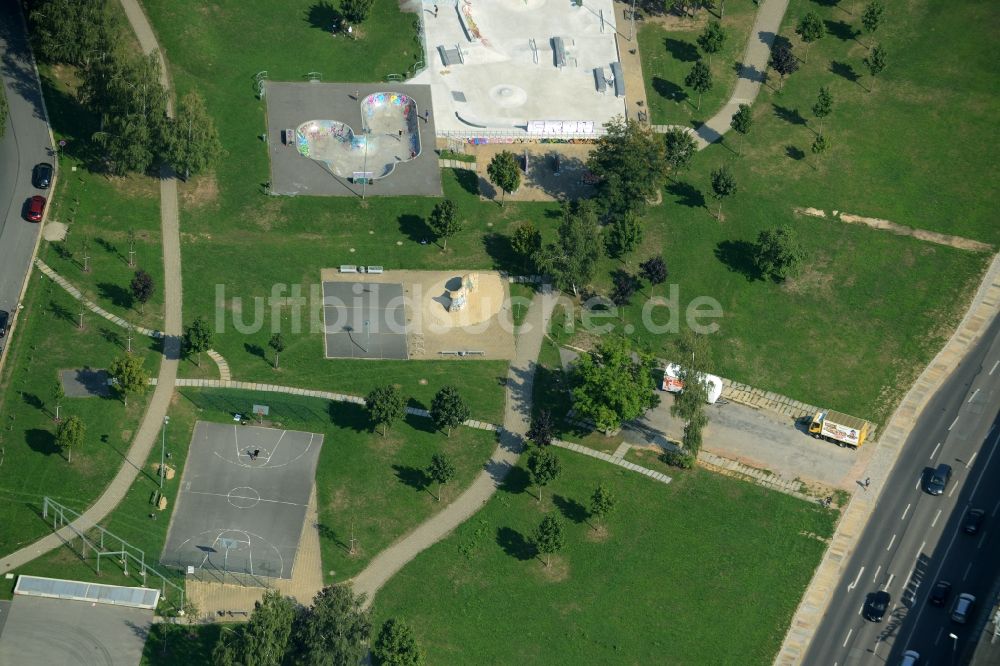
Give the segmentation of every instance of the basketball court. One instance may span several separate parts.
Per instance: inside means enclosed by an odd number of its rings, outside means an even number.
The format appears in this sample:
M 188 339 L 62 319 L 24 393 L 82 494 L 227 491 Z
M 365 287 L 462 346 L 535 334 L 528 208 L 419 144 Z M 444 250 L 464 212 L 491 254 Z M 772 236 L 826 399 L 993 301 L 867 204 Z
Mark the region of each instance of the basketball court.
M 164 566 L 278 578 L 291 578 L 323 436 L 318 434 L 261 427 L 202 422 L 196 424 L 182 479 L 181 489 L 161 559 Z
M 408 359 L 406 330 L 408 329 L 402 284 L 368 282 L 323 282 L 326 358 Z

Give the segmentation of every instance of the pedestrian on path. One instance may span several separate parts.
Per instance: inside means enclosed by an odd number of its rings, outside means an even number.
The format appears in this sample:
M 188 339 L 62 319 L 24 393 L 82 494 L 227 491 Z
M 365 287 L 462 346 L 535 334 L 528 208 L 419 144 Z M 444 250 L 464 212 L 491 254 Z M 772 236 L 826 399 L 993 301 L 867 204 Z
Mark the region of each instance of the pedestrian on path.
M 864 486 L 866 490 L 869 488 L 871 481 L 870 477 L 866 477 L 865 481 L 864 482 Z

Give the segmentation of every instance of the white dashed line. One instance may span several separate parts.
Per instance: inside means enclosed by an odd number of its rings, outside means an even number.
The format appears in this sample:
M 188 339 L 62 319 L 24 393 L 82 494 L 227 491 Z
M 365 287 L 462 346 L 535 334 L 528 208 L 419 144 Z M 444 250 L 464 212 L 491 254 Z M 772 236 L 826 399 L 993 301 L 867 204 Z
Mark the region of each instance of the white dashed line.
M 936 455 L 942 442 L 938 442 L 929 457 L 931 459 L 933 459 Z
M 905 520 L 909 510 L 910 510 L 912 504 L 908 504 L 901 517 L 900 520 Z
M 842 647 L 846 647 L 848 643 L 853 632 L 853 629 L 850 629 L 846 637 Z
M 941 510 L 938 510 L 933 521 L 932 522 L 931 527 L 937 526 L 936 525 L 936 523 L 942 512 Z
M 972 400 L 975 398 L 978 393 L 980 389 L 977 388 L 972 394 L 969 399 L 968 398 L 967 404 L 971 404 Z
M 956 416 L 956 417 L 952 423 L 948 428 L 948 432 L 949 430 L 950 432 L 959 419 L 960 416 Z
M 889 543 L 889 544 L 886 549 L 887 551 L 891 549 L 891 548 L 897 535 L 893 534 Z
M 878 577 L 881 569 L 881 565 L 879 565 L 873 578 L 873 583 L 877 582 Z
M 964 582 L 967 578 L 970 572 L 973 565 L 973 564 L 974 563 L 970 562 L 967 567 L 963 576 L 962 579 Z
M 1000 361 L 996 361 L 998 362 L 995 362 L 989 373 L 991 376 L 1000 364 Z

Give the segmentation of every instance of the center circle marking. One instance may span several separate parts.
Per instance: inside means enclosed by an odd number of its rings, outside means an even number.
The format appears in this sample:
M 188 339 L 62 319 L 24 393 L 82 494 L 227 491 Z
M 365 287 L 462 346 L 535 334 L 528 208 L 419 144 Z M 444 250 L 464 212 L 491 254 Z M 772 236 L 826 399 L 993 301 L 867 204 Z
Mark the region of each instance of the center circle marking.
M 260 503 L 260 494 L 254 489 L 247 486 L 233 488 L 227 495 L 227 499 L 231 505 L 236 508 L 243 509 L 251 508 Z

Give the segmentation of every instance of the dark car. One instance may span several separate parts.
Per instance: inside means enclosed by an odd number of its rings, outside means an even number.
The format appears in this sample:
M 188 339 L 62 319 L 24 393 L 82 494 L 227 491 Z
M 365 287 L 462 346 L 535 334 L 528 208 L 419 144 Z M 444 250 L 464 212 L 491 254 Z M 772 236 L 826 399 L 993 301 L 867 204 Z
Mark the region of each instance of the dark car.
M 41 221 L 44 211 L 46 203 L 45 197 L 36 194 L 35 196 L 31 197 L 28 203 L 28 209 L 26 217 L 28 221 L 37 222 Z
M 963 524 L 963 531 L 971 535 L 977 534 L 983 522 L 985 514 L 985 511 L 981 509 L 970 509 L 966 514 Z
M 944 464 L 939 464 L 935 470 L 930 474 L 925 487 L 926 492 L 932 495 L 942 495 L 947 487 L 952 474 L 952 469 L 950 465 Z
M 874 622 L 881 622 L 888 608 L 891 598 L 890 594 L 884 590 L 867 595 L 862 614 L 865 619 Z
M 10 316 L 8 312 L 4 310 L 0 310 L 0 339 L 6 335 L 9 325 Z
M 947 603 L 952 586 L 951 582 L 944 580 L 939 580 L 935 585 L 932 590 L 929 597 L 929 603 L 935 606 L 943 607 Z
M 50 187 L 53 172 L 53 168 L 52 164 L 46 163 L 39 163 L 33 168 L 32 177 L 32 182 L 35 187 L 39 189 L 46 189 Z

